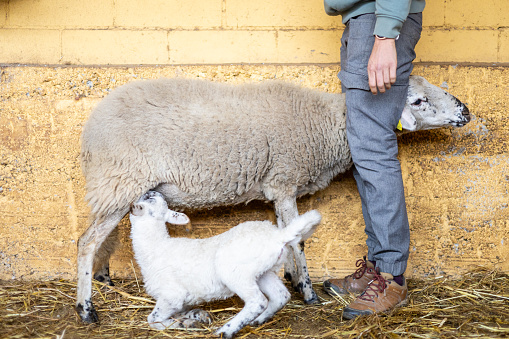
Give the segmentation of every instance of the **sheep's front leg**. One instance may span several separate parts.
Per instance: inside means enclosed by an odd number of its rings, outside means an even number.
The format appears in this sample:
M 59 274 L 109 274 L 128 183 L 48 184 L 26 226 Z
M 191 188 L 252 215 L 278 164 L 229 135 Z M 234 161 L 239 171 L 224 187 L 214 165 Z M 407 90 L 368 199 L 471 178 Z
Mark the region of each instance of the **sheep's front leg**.
M 268 305 L 265 311 L 252 322 L 253 325 L 259 325 L 264 323 L 273 317 L 274 314 L 280 310 L 287 304 L 290 299 L 290 294 L 287 289 L 283 283 L 279 278 L 276 273 L 272 271 L 268 271 L 268 272 L 261 276 L 258 281 L 258 285 L 262 291 L 268 299 Z
M 309 275 L 304 250 L 304 241 L 299 244 L 291 247 L 291 252 L 289 250 L 285 264 L 285 278 L 291 281 L 294 289 L 298 292 L 303 294 L 305 303 L 310 304 L 318 302 L 318 298 L 312 287 L 311 281 Z M 278 201 L 275 201 L 275 205 L 276 215 L 278 223 L 278 227 L 284 227 L 289 224 L 292 220 L 298 216 L 298 210 L 295 198 L 289 198 Z
M 92 302 L 92 277 L 94 258 L 101 245 L 127 212 L 127 210 L 114 213 L 100 220 L 96 218 L 80 238 L 78 242 L 78 272 L 77 295 L 76 310 L 82 321 L 89 323 L 98 322 L 99 319 Z

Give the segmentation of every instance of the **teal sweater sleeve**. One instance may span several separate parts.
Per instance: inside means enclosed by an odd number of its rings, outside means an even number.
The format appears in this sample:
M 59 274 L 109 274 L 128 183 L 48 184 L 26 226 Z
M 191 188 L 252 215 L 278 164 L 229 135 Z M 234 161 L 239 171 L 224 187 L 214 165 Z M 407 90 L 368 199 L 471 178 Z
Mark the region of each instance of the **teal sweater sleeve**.
M 338 0 L 324 0 L 324 4 L 325 12 L 329 15 L 341 15 L 344 24 L 351 18 L 362 14 L 375 13 L 377 17 L 377 20 L 373 34 L 386 37 L 393 38 L 398 36 L 402 26 L 409 13 L 420 13 L 424 8 L 426 0 Z
M 400 33 L 402 26 L 410 11 L 411 0 L 376 0 L 375 12 L 377 19 L 374 31 L 374 34 L 385 37 L 392 38 L 396 38 Z

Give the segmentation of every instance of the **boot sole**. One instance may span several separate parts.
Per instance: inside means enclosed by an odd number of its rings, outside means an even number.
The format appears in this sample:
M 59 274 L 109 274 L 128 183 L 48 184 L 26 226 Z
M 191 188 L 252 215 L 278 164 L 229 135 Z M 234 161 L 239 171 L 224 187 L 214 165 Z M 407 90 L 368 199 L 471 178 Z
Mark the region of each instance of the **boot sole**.
M 328 281 L 324 281 L 323 284 L 323 290 L 328 294 L 331 296 L 342 295 L 342 296 L 350 294 L 346 291 L 344 291 L 340 290 L 338 286 L 333 284 Z
M 342 296 L 346 296 L 350 295 L 357 296 L 361 294 L 364 290 L 360 291 L 352 291 L 341 289 L 337 285 L 333 284 L 326 280 L 326 281 L 323 282 L 323 290 L 328 294 L 333 297 L 338 295 Z
M 408 298 L 405 298 L 405 299 L 391 308 L 384 311 L 376 312 L 369 310 L 360 310 L 350 309 L 347 307 L 343 309 L 343 313 L 342 316 L 344 319 L 351 320 L 356 318 L 360 316 L 375 314 L 375 313 L 382 314 L 386 314 L 395 309 L 401 307 L 406 306 L 408 303 Z

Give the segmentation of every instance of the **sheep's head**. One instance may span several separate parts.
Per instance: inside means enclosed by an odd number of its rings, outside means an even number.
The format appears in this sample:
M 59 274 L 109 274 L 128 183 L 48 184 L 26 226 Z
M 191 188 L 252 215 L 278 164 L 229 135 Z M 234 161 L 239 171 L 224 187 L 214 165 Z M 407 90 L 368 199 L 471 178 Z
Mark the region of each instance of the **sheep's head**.
M 131 217 L 137 217 L 152 218 L 158 220 L 162 220 L 169 223 L 177 225 L 183 225 L 189 223 L 189 218 L 185 214 L 176 212 L 169 209 L 165 200 L 161 193 L 153 191 L 149 191 L 141 196 L 137 202 L 132 204 L 131 209 Z
M 458 127 L 462 127 L 470 121 L 470 116 L 468 108 L 460 101 L 455 97 L 438 87 L 431 84 L 425 79 L 419 76 L 411 76 L 410 79 L 407 101 L 401 117 L 401 124 L 404 131 L 410 131 L 423 130 L 451 126 Z

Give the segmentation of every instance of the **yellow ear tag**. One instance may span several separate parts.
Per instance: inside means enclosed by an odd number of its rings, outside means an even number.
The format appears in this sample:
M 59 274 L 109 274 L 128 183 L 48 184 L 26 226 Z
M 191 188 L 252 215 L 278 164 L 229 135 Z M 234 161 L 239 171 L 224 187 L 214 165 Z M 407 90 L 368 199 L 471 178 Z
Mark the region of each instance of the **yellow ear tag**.
M 403 128 L 402 127 L 401 121 L 398 121 L 397 128 L 396 126 L 397 130 L 402 131 Z

